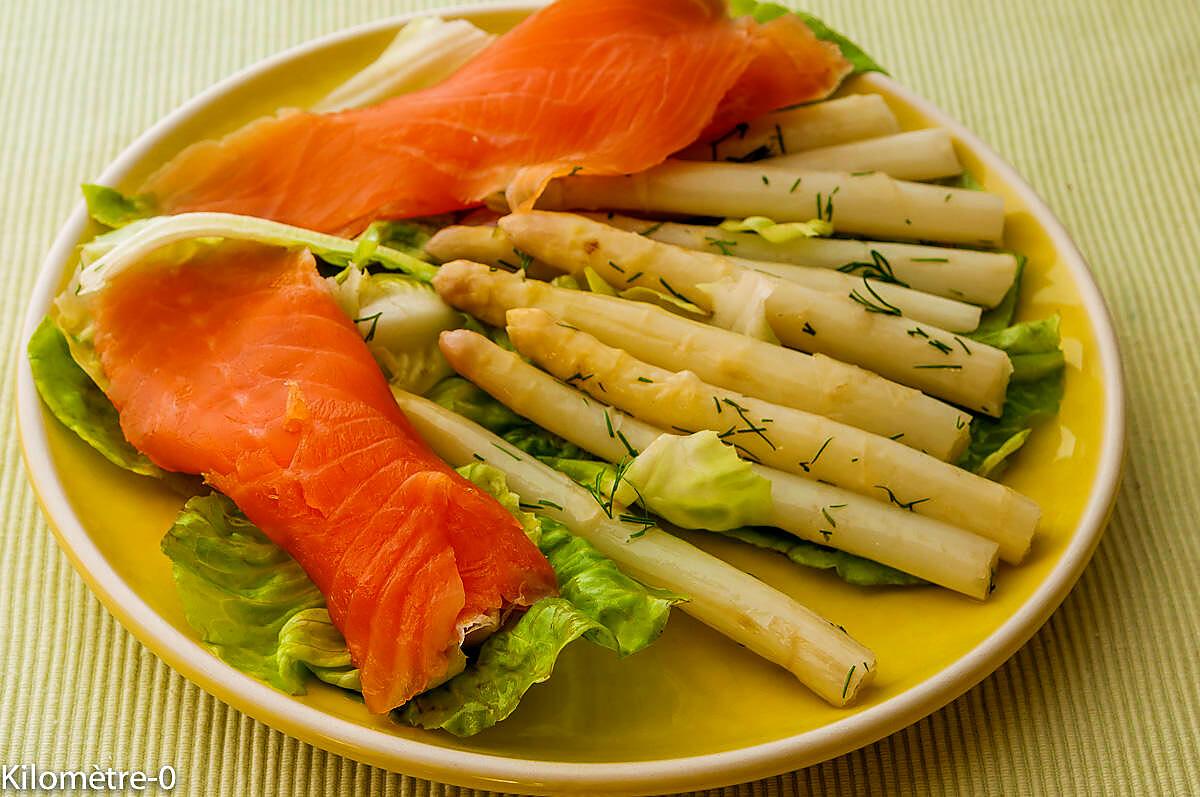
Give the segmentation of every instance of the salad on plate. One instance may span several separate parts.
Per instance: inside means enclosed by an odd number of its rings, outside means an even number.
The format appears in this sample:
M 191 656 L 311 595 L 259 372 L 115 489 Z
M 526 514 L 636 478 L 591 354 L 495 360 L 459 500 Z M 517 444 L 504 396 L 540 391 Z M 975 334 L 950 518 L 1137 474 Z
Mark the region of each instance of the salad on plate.
M 79 247 L 79 265 L 27 346 L 36 385 L 50 413 L 113 463 L 179 494 L 185 503 L 161 542 L 187 619 L 204 645 L 229 665 L 294 695 L 319 679 L 404 724 L 469 736 L 505 720 L 569 644 L 597 645 L 623 658 L 655 644 L 673 611 L 683 611 L 783 669 L 833 706 L 850 705 L 887 664 L 861 639 L 754 576 L 691 544 L 679 531 L 710 533 L 786 557 L 802 570 L 829 570 L 859 589 L 945 589 L 984 602 L 1034 545 L 1041 508 L 997 479 L 1039 424 L 1059 410 L 1064 364 L 1056 316 L 1014 324 L 1024 257 L 1004 247 L 1005 204 L 965 173 L 948 130 L 904 130 L 882 96 L 839 91 L 852 75 L 881 68 L 850 41 L 807 14 L 744 0 L 558 0 L 499 37 L 459 19 L 408 22 L 378 59 L 309 109 L 290 108 L 181 151 L 133 191 L 83 186 L 96 235 Z

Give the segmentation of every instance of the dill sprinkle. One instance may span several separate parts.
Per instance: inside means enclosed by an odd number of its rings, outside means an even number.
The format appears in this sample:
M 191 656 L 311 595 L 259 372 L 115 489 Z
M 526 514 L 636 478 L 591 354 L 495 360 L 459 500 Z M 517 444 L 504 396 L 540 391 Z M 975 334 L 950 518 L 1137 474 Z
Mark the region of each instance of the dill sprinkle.
M 971 357 L 972 353 L 971 350 L 963 340 L 957 336 L 954 336 L 954 340 L 959 344 L 967 355 Z
M 842 692 L 842 699 L 845 700 L 849 685 L 851 681 L 852 676 L 857 666 L 852 665 L 849 670 L 846 677 Z
M 935 263 L 942 263 L 949 262 L 949 259 L 944 257 L 930 257 L 926 258 L 911 258 L 912 262 Z
M 653 383 L 653 380 L 643 376 L 638 376 L 637 381 L 645 383 Z
M 651 236 L 661 228 L 665 222 L 659 222 L 638 233 L 640 235 L 646 237 Z
M 937 370 L 961 370 L 963 366 L 955 364 L 924 364 L 912 366 L 916 369 Z
M 491 443 L 494 447 L 506 454 L 515 460 L 520 461 L 520 457 L 497 443 Z
M 711 247 L 720 250 L 721 254 L 728 256 L 733 256 L 732 248 L 737 246 L 737 242 L 729 240 L 716 238 L 706 235 L 705 239 Z
M 369 329 L 363 337 L 364 342 L 371 342 L 375 336 L 379 320 L 382 315 L 382 310 L 377 313 L 359 318 L 355 318 L 352 323 L 356 324 L 370 321 Z
M 613 269 L 621 273 L 625 273 L 624 269 L 613 261 L 609 259 L 608 263 Z
M 689 299 L 671 287 L 666 281 L 666 280 L 660 277 L 659 281 L 664 288 L 673 296 L 679 300 L 691 303 Z
M 789 190 L 789 193 L 794 193 L 795 191 L 800 185 L 802 181 L 802 177 L 797 177 L 792 185 Z

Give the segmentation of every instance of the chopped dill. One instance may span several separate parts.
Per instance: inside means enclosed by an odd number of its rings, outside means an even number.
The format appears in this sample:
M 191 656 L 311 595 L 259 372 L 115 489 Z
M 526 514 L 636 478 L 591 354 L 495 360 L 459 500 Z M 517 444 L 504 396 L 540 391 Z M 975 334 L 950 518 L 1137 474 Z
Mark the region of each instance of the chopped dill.
M 474 459 L 482 463 L 486 463 L 486 459 L 478 453 L 473 453 L 472 455 Z
M 865 276 L 862 283 L 871 297 L 866 297 L 859 293 L 857 289 L 851 291 L 848 297 L 865 308 L 866 312 L 897 316 L 903 315 L 901 310 L 881 297 L 870 284 L 869 280 Z
M 959 344 L 967 355 L 970 356 L 972 355 L 972 351 L 962 339 L 957 336 L 954 336 L 954 340 Z
M 366 333 L 363 337 L 364 342 L 371 342 L 376 333 L 379 320 L 382 315 L 382 310 L 371 315 L 359 318 L 355 318 L 352 323 L 356 324 L 370 321 L 370 325 Z
M 839 272 L 850 274 L 859 274 L 865 278 L 869 277 L 886 283 L 890 283 L 905 287 L 910 286 L 895 276 L 894 271 L 890 263 L 884 255 L 875 249 L 870 249 L 871 262 L 859 261 L 853 261 L 837 268 Z
M 817 334 L 815 329 L 810 323 L 806 321 L 802 329 L 804 333 L 814 336 Z
M 942 263 L 949 262 L 949 259 L 944 257 L 929 257 L 925 258 L 911 258 L 911 262 L 936 263 Z
M 800 185 L 802 181 L 802 177 L 797 177 L 792 185 L 789 190 L 789 194 L 794 192 Z
M 626 279 L 626 285 L 631 284 L 639 278 L 644 275 L 644 272 L 640 271 L 635 274 L 631 276 Z
M 937 370 L 961 370 L 963 366 L 955 364 L 922 364 L 912 366 L 916 369 Z
M 671 287 L 669 283 L 664 279 L 660 277 L 659 281 L 664 288 L 673 296 L 678 299 L 690 303 L 692 302 L 688 298 Z
M 856 668 L 856 665 L 852 665 L 849 670 L 847 674 L 845 682 L 843 686 L 842 695 L 842 699 L 845 700 L 849 685 L 851 681 L 852 676 Z
M 787 153 L 787 149 L 781 127 L 779 124 L 775 124 L 775 137 L 777 141 L 780 154 L 785 156 Z
M 496 448 L 509 456 L 515 460 L 520 461 L 521 457 L 497 443 L 492 442 L 492 445 Z
M 826 448 L 834 438 L 829 436 L 822 444 L 814 455 L 806 462 L 800 462 L 799 464 L 805 473 L 809 472 L 812 465 L 816 463 Z
M 635 458 L 638 454 L 638 451 L 632 446 L 622 431 L 617 430 L 617 438 L 623 445 L 630 456 Z
M 907 334 L 911 337 L 920 337 L 928 339 L 929 335 L 923 330 L 919 326 L 907 331 Z
M 637 381 L 645 383 L 653 383 L 653 380 L 643 376 L 638 376 Z
M 937 339 L 928 339 L 928 344 L 944 354 L 949 355 L 953 350 L 953 348 L 947 344 Z
M 850 173 L 850 177 L 855 177 L 866 176 L 874 174 L 876 170 L 868 170 L 864 171 L 859 171 Z
M 661 228 L 666 222 L 659 222 L 652 225 L 644 230 L 640 231 L 638 234 L 644 237 L 648 237 L 651 236 Z
M 705 239 L 711 247 L 719 249 L 724 256 L 733 256 L 732 247 L 737 247 L 737 242 L 725 239 L 720 239 L 706 235 Z
M 899 507 L 909 511 L 915 511 L 914 507 L 920 504 L 930 501 L 932 499 L 928 497 L 907 502 L 901 501 L 890 488 L 884 485 L 875 485 L 876 488 L 884 490 L 887 494 L 889 501 Z
M 769 186 L 770 182 L 769 177 L 765 174 L 764 174 L 760 176 L 764 185 Z
M 609 260 L 608 263 L 613 269 L 621 273 L 625 273 L 624 269 L 613 261 L 614 260 Z
M 544 498 L 537 502 L 540 506 L 552 508 L 562 511 L 564 506 Z

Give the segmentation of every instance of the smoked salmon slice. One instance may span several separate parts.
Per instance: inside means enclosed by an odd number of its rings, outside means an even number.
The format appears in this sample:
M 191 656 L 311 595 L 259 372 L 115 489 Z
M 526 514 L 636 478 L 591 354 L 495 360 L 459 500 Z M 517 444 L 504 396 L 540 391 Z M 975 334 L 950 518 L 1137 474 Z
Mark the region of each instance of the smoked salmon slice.
M 211 485 L 230 497 L 271 539 L 292 554 L 326 596 L 330 615 L 347 640 L 369 710 L 383 712 L 402 704 L 448 675 L 465 635 L 498 625 L 506 612 L 557 592 L 554 572 L 508 511 L 437 458 L 417 435 L 395 403 L 379 369 L 354 326 L 340 311 L 307 252 L 228 244 L 176 268 L 143 268 L 116 276 L 96 300 L 96 349 L 126 438 L 164 469 L 203 475 Z
M 374 219 L 420 216 L 472 207 L 495 191 L 508 190 L 511 203 L 530 205 L 551 178 L 572 173 L 621 174 L 646 170 L 696 140 L 704 130 L 726 127 L 777 108 L 826 97 L 852 69 L 835 45 L 820 41 L 797 17 L 782 17 L 764 25 L 729 18 L 724 0 L 558 0 L 505 34 L 443 83 L 369 107 L 328 114 L 288 110 L 252 123 L 221 140 L 192 145 L 152 176 L 141 189 L 166 213 L 206 210 L 253 215 L 326 232 L 353 236 Z

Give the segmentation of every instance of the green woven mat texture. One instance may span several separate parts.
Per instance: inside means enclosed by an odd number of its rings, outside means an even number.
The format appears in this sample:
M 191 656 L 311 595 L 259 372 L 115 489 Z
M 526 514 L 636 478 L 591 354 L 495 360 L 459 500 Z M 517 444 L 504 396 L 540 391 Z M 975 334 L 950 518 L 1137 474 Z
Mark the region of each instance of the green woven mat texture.
M 1075 590 L 1042 631 L 997 673 L 945 709 L 879 743 L 813 768 L 719 792 L 726 795 L 827 794 L 1200 794 L 1200 488 L 1200 380 L 1200 7 L 1192 0 L 811 0 L 809 9 L 853 36 L 903 81 L 965 123 L 1013 163 L 1059 215 L 1088 258 L 1116 319 L 1129 379 L 1130 454 L 1122 493 L 1106 537 Z M 431 795 L 466 793 L 359 764 L 297 742 L 230 709 L 174 673 L 126 632 L 88 591 L 52 538 L 23 472 L 15 428 L 12 380 L 24 343 L 18 330 L 40 261 L 78 196 L 78 183 L 96 176 L 136 135 L 183 101 L 235 70 L 296 43 L 360 22 L 440 4 L 410 0 L 4 0 L 0 7 L 0 337 L 4 342 L 0 498 L 0 763 L 35 762 L 46 767 L 175 765 L 183 774 L 177 793 L 212 795 Z

